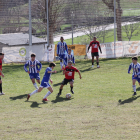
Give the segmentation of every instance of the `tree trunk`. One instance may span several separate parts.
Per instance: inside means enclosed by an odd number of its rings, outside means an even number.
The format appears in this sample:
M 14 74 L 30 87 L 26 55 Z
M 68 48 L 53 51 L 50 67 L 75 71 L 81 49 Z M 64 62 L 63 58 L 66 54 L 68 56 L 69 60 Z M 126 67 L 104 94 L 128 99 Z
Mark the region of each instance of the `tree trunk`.
M 122 36 L 121 23 L 121 16 L 122 12 L 121 9 L 116 9 L 116 16 L 117 30 L 117 39 L 118 41 L 122 41 Z
M 52 44 L 54 43 L 53 36 L 54 29 L 52 25 L 50 23 L 49 25 L 49 43 Z

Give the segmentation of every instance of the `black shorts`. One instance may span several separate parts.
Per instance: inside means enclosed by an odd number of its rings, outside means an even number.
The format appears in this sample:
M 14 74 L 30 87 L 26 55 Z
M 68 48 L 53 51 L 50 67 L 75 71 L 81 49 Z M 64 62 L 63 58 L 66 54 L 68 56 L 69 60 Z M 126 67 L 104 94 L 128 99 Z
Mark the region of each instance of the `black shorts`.
M 1 77 L 0 75 L 0 79 L 1 81 Z
M 72 79 L 67 79 L 65 77 L 62 83 L 62 85 L 67 85 L 68 82 L 74 82 L 74 80 Z
M 99 53 L 97 52 L 93 52 L 95 53 L 91 53 L 91 55 L 92 57 L 97 56 L 99 56 Z

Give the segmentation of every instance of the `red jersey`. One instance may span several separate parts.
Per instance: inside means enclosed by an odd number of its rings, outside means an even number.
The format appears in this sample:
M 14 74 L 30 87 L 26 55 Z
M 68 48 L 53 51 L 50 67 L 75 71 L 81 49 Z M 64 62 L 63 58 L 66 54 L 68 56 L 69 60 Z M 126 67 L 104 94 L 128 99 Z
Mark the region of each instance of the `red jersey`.
M 92 46 L 91 51 L 91 53 L 98 52 L 98 48 L 100 45 L 101 44 L 97 41 L 93 41 L 91 42 L 90 43 L 91 48 Z
M 74 75 L 76 70 L 76 72 L 80 71 L 75 67 L 71 66 L 71 68 L 67 66 L 66 66 L 64 70 L 66 71 L 65 76 L 65 78 L 69 80 L 69 79 L 73 79 L 74 81 Z
M 0 58 L 0 69 L 2 72 L 2 60 Z M 1 72 L 0 75 L 1 77 Z

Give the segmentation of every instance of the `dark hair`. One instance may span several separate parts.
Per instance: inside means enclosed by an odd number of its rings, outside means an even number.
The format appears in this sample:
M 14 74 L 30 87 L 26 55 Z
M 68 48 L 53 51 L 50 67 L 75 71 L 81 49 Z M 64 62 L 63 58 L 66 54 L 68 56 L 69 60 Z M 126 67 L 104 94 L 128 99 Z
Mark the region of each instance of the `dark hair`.
M 138 60 L 138 58 L 136 57 L 132 57 L 132 60 Z
M 63 38 L 64 39 L 61 35 L 60 39 Z
M 36 57 L 36 54 L 32 53 L 34 54 L 31 54 L 31 57 Z
M 0 55 L 4 55 L 4 53 L 0 53 Z
M 49 65 L 49 67 L 53 67 L 51 66 L 55 67 L 57 65 L 55 63 L 51 62 Z
M 71 50 L 71 48 L 68 48 L 68 50 Z

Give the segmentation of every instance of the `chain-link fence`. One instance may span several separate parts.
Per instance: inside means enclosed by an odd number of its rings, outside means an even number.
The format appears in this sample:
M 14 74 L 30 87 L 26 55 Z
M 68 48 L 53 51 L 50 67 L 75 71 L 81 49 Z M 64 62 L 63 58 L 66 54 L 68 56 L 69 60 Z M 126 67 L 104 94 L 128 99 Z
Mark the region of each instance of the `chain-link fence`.
M 118 41 L 136 41 L 140 40 L 140 0 L 85 0 L 87 1 L 81 0 L 48 0 L 49 4 L 48 3 L 49 13 L 49 19 L 50 43 L 55 43 L 56 45 L 59 40 L 61 36 L 63 36 L 68 45 L 75 44 L 83 44 L 87 45 L 91 41 L 94 36 L 97 36 L 98 40 L 101 43 L 111 42 Z M 14 33 L 20 33 L 29 34 L 29 0 L 1 0 L 0 7 L 0 36 L 3 34 Z M 32 35 L 41 38 L 45 39 L 47 42 L 47 19 L 46 15 L 47 9 L 46 4 L 47 0 L 31 0 Z M 28 45 L 29 41 L 28 39 L 25 44 Z M 1 36 L 0 40 L 5 39 Z M 114 21 L 117 23 L 114 26 Z M 4 46 L 3 42 L 1 46 Z M 115 39 L 114 34 L 116 37 Z

